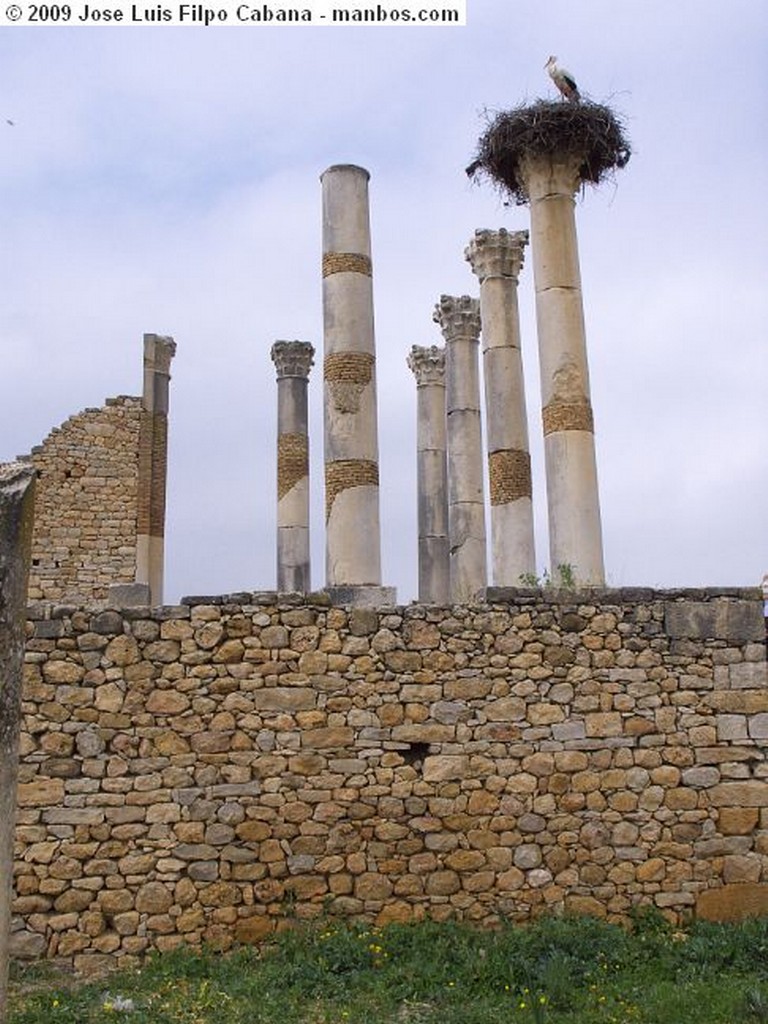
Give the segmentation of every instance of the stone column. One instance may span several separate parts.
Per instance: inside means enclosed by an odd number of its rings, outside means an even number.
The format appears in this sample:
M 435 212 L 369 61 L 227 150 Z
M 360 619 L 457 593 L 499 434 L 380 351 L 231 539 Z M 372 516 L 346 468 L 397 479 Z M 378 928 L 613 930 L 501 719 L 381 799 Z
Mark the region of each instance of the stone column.
M 604 584 L 604 564 L 593 424 L 573 196 L 579 187 L 579 158 L 558 155 L 524 159 L 520 170 L 529 196 L 541 381 L 549 521 L 550 567 L 553 579 L 557 579 L 559 566 L 569 566 L 577 583 L 593 585 Z
M 498 231 L 478 230 L 464 253 L 480 282 L 480 301 L 482 328 L 488 464 L 490 491 L 493 581 L 495 586 L 519 586 L 522 576 L 536 574 L 532 496 L 531 466 L 520 338 L 517 286 L 528 238 L 528 231 L 509 232 L 502 228 Z
M 448 604 L 450 600 L 447 463 L 446 458 L 446 416 L 445 349 L 436 346 L 426 347 L 413 345 L 407 361 L 417 380 L 417 456 L 419 599 L 420 603 Z
M 35 469 L 25 463 L 0 464 L 0 1022 L 5 1020 L 12 892 L 14 835 L 18 762 L 18 742 L 21 706 L 21 689 L 25 638 L 26 600 L 33 525 Z
M 479 300 L 468 297 L 441 296 L 432 318 L 440 325 L 446 345 L 446 401 L 451 600 L 456 604 L 477 601 L 487 587 L 486 542 L 483 485 L 483 468 L 478 357 L 480 326 Z
M 381 587 L 377 407 L 371 252 L 368 200 L 368 171 L 353 165 L 335 165 L 321 175 L 323 208 L 324 403 L 327 586 L 334 600 L 345 604 L 385 604 L 394 601 L 394 590 Z
M 136 583 L 149 585 L 150 604 L 159 605 L 163 599 L 165 508 L 166 502 L 167 453 L 170 364 L 177 348 L 172 338 L 154 334 L 144 334 L 144 375 L 139 446 L 138 508 Z
M 300 341 L 276 341 L 270 354 L 277 370 L 278 401 L 277 456 L 277 588 L 279 592 L 308 593 L 310 589 L 309 496 L 308 382 L 315 350 L 311 343 Z

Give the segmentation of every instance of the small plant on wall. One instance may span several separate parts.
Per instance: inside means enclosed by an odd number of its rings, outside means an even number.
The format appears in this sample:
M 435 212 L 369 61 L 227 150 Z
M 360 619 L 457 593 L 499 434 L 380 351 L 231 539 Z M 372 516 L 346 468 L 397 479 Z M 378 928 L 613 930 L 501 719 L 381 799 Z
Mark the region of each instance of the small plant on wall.
M 524 573 L 519 576 L 519 580 L 522 586 L 529 587 L 553 587 L 565 589 L 575 589 L 577 585 L 574 566 L 569 563 L 560 563 L 552 575 L 549 570 L 545 568 L 541 576 L 531 573 Z

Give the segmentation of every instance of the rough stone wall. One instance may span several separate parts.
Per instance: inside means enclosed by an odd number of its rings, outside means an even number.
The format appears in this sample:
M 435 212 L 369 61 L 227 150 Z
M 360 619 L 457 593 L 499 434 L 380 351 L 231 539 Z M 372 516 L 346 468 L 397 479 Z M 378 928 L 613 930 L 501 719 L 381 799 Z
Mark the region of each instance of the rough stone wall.
M 764 619 L 759 591 L 490 592 L 488 605 L 352 610 L 331 606 L 319 595 L 300 602 L 265 594 L 190 599 L 182 606 L 119 612 L 37 607 L 29 623 L 22 733 L 13 941 L 16 955 L 72 957 L 83 971 L 186 943 L 252 941 L 269 933 L 287 914 L 309 917 L 325 911 L 379 921 L 458 917 L 487 925 L 505 915 L 522 921 L 546 908 L 594 912 L 619 919 L 638 901 L 653 903 L 675 919 L 749 901 L 766 910 L 768 885 L 768 699 Z
M 84 410 L 53 430 L 42 444 L 33 450 L 29 459 L 39 472 L 29 590 L 30 600 L 76 604 L 106 599 L 109 584 L 130 583 L 135 580 L 141 399 L 123 396 L 107 400 L 103 407 Z

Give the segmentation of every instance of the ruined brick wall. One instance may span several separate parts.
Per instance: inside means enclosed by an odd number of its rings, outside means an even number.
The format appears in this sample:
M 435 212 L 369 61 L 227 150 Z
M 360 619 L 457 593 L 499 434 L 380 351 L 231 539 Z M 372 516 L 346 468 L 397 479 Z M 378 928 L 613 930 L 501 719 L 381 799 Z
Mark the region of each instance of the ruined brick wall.
M 33 449 L 30 459 L 39 473 L 29 591 L 30 600 L 75 604 L 106 599 L 109 584 L 130 583 L 135 580 L 141 399 L 123 396 L 107 400 L 102 408 L 87 409 L 53 430 L 41 445 Z
M 758 591 L 655 592 L 627 590 L 576 593 L 490 592 L 487 606 L 440 608 L 415 605 L 376 611 L 330 607 L 323 597 L 287 601 L 268 593 L 192 600 L 175 608 L 96 611 L 34 607 L 27 644 L 12 946 L 17 955 L 71 957 L 79 970 L 130 961 L 147 950 L 208 941 L 224 947 L 266 936 L 289 911 L 303 918 L 325 912 L 379 921 L 457 917 L 483 924 L 565 908 L 622 918 L 636 902 L 651 902 L 678 921 L 687 913 L 721 916 L 734 909 L 768 910 L 768 698 L 764 620 Z

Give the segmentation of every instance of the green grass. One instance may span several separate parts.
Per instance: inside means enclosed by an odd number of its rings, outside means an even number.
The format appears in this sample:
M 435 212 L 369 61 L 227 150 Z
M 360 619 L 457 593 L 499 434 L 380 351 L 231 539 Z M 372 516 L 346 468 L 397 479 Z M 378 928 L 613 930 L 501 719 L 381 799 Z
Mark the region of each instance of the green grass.
M 115 974 L 96 982 L 76 982 L 41 964 L 12 972 L 9 1024 L 100 1024 L 124 1020 L 130 1024 L 503 1024 L 768 1024 L 768 919 L 736 925 L 697 924 L 687 931 L 673 931 L 658 914 L 637 915 L 630 931 L 588 918 L 546 918 L 527 928 L 507 926 L 491 933 L 452 923 L 428 923 L 379 929 L 330 921 L 286 930 L 273 942 L 228 953 L 180 951 L 148 959 L 141 970 Z M 118 1010 L 106 994 L 132 1000 L 132 1010 Z

